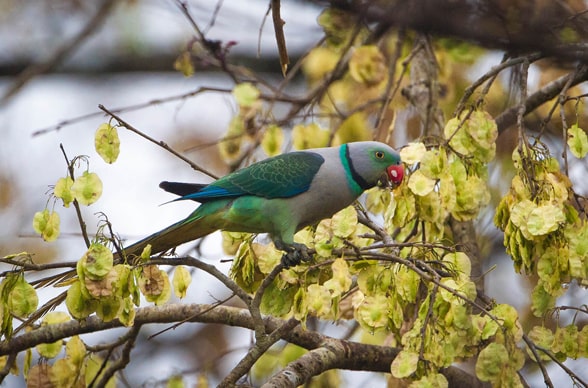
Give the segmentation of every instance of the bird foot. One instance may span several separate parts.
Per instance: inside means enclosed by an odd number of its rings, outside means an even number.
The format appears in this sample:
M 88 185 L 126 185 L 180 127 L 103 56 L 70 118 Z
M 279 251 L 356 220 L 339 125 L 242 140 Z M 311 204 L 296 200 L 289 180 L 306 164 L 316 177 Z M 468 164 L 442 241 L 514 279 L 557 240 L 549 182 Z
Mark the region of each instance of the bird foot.
M 275 245 L 277 248 L 286 252 L 282 257 L 281 260 L 282 265 L 286 268 L 289 268 L 300 264 L 302 261 L 307 262 L 312 259 L 311 250 L 310 248 L 303 244 L 297 243 L 289 244 L 279 243 Z

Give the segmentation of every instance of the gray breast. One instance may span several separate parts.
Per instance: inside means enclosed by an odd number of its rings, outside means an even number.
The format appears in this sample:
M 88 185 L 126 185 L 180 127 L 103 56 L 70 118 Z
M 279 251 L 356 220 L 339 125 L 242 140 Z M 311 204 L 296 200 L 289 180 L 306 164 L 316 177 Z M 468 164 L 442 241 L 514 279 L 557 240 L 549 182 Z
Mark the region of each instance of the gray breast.
M 350 205 L 357 197 L 350 188 L 346 174 L 339 159 L 338 148 L 325 150 L 325 162 L 320 169 L 314 178 L 308 191 L 290 199 L 295 203 L 294 208 L 299 209 L 298 220 L 299 228 L 316 223 L 323 219 L 328 218 L 340 210 Z

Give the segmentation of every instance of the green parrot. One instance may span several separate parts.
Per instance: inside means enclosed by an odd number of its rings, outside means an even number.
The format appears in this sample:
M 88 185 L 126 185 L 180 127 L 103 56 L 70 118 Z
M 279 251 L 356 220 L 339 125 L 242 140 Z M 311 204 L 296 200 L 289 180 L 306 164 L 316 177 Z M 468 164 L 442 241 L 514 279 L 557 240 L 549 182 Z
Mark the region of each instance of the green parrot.
M 381 183 L 398 185 L 402 181 L 404 172 L 398 152 L 384 143 L 371 141 L 347 143 L 337 147 L 321 148 L 292 152 L 269 158 L 227 175 L 210 184 L 198 184 L 161 181 L 160 188 L 180 196 L 176 200 L 194 200 L 202 204 L 184 219 L 125 248 L 125 255 L 139 255 L 147 244 L 151 244 L 151 253 L 155 254 L 167 251 L 179 245 L 205 236 L 217 230 L 269 234 L 277 248 L 285 252 L 281 262 L 287 267 L 309 259 L 308 247 L 294 242 L 294 234 L 303 227 L 315 224 L 348 206 L 365 191 Z
M 179 245 L 202 237 L 218 230 L 270 234 L 277 248 L 285 252 L 282 258 L 282 266 L 289 267 L 310 259 L 310 251 L 305 245 L 293 242 L 295 232 L 306 226 L 315 224 L 348 206 L 366 190 L 381 183 L 396 185 L 401 183 L 404 173 L 399 154 L 392 148 L 381 142 L 366 141 L 344 144 L 338 147 L 322 148 L 293 152 L 266 159 L 230 174 L 208 185 L 171 182 L 161 182 L 160 187 L 181 197 L 175 200 L 194 200 L 202 204 L 186 218 L 123 249 L 125 257 L 140 255 L 145 247 L 150 244 L 152 254 L 165 252 Z M 32 322 L 64 301 L 67 290 L 51 300 L 29 317 L 28 321 Z M 37 286 L 44 286 L 64 281 L 76 275 L 76 270 L 71 270 L 66 273 L 48 277 L 35 282 Z M 120 263 L 121 257 L 115 253 L 115 260 Z

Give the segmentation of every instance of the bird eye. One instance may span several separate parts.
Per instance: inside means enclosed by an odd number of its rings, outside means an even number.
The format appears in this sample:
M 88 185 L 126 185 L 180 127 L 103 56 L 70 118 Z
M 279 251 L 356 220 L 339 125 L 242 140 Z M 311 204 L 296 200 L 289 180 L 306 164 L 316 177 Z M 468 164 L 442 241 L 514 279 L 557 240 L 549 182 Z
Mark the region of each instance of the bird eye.
M 385 158 L 384 157 L 384 152 L 380 151 L 376 151 L 375 154 L 376 158 L 381 159 Z

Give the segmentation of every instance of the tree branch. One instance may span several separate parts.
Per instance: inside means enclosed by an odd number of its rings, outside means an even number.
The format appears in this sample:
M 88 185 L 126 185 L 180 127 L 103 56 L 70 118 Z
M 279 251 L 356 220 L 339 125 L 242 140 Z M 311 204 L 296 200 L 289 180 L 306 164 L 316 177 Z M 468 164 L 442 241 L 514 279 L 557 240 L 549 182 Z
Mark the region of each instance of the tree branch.
M 31 80 L 38 75 L 48 72 L 64 61 L 69 56 L 99 27 L 110 13 L 117 1 L 113 0 L 104 0 L 95 14 L 92 18 L 76 36 L 56 50 L 51 57 L 44 62 L 39 64 L 35 64 L 28 67 L 21 73 L 0 99 L 0 105 L 6 102 Z
M 579 70 L 561 77 L 556 80 L 549 83 L 528 97 L 524 103 L 525 105 L 525 115 L 534 112 L 536 108 L 558 96 L 569 81 L 569 87 L 572 87 L 587 80 L 588 80 L 588 66 L 582 66 Z M 495 118 L 499 133 L 501 133 L 517 122 L 517 116 L 520 106 L 516 105 L 506 110 Z
M 315 332 L 305 330 L 299 326 L 282 333 L 282 339 L 309 350 L 316 349 L 327 344 L 339 357 L 338 362 L 330 364 L 330 368 L 339 368 L 364 371 L 389 372 L 390 365 L 400 349 L 383 346 L 363 344 L 351 341 L 340 340 Z M 153 306 L 137 309 L 135 319 L 135 327 L 153 323 L 172 323 L 182 320 L 192 322 L 224 324 L 230 326 L 254 329 L 254 323 L 247 309 L 225 306 L 220 306 L 213 308 L 207 304 L 170 304 L 162 306 Z M 20 352 L 42 343 L 50 343 L 76 335 L 103 331 L 124 326 L 116 319 L 105 323 L 95 315 L 81 321 L 72 320 L 64 323 L 43 326 L 4 341 L 0 343 L 0 356 Z M 480 387 L 481 383 L 476 378 L 457 368 L 451 367 L 440 372 L 448 378 L 450 386 L 455 387 L 463 386 Z M 265 316 L 267 334 L 284 326 L 284 320 Z M 468 381 L 470 385 L 453 385 L 461 381 Z M 446 372 L 451 369 L 451 373 Z
M 99 104 L 99 108 L 107 114 L 116 120 L 119 124 L 121 126 L 164 149 L 188 164 L 195 170 L 203 173 L 215 179 L 219 178 L 218 177 L 205 169 L 194 163 L 170 147 L 163 141 L 158 141 L 132 126 L 116 114 L 109 110 L 101 104 Z

